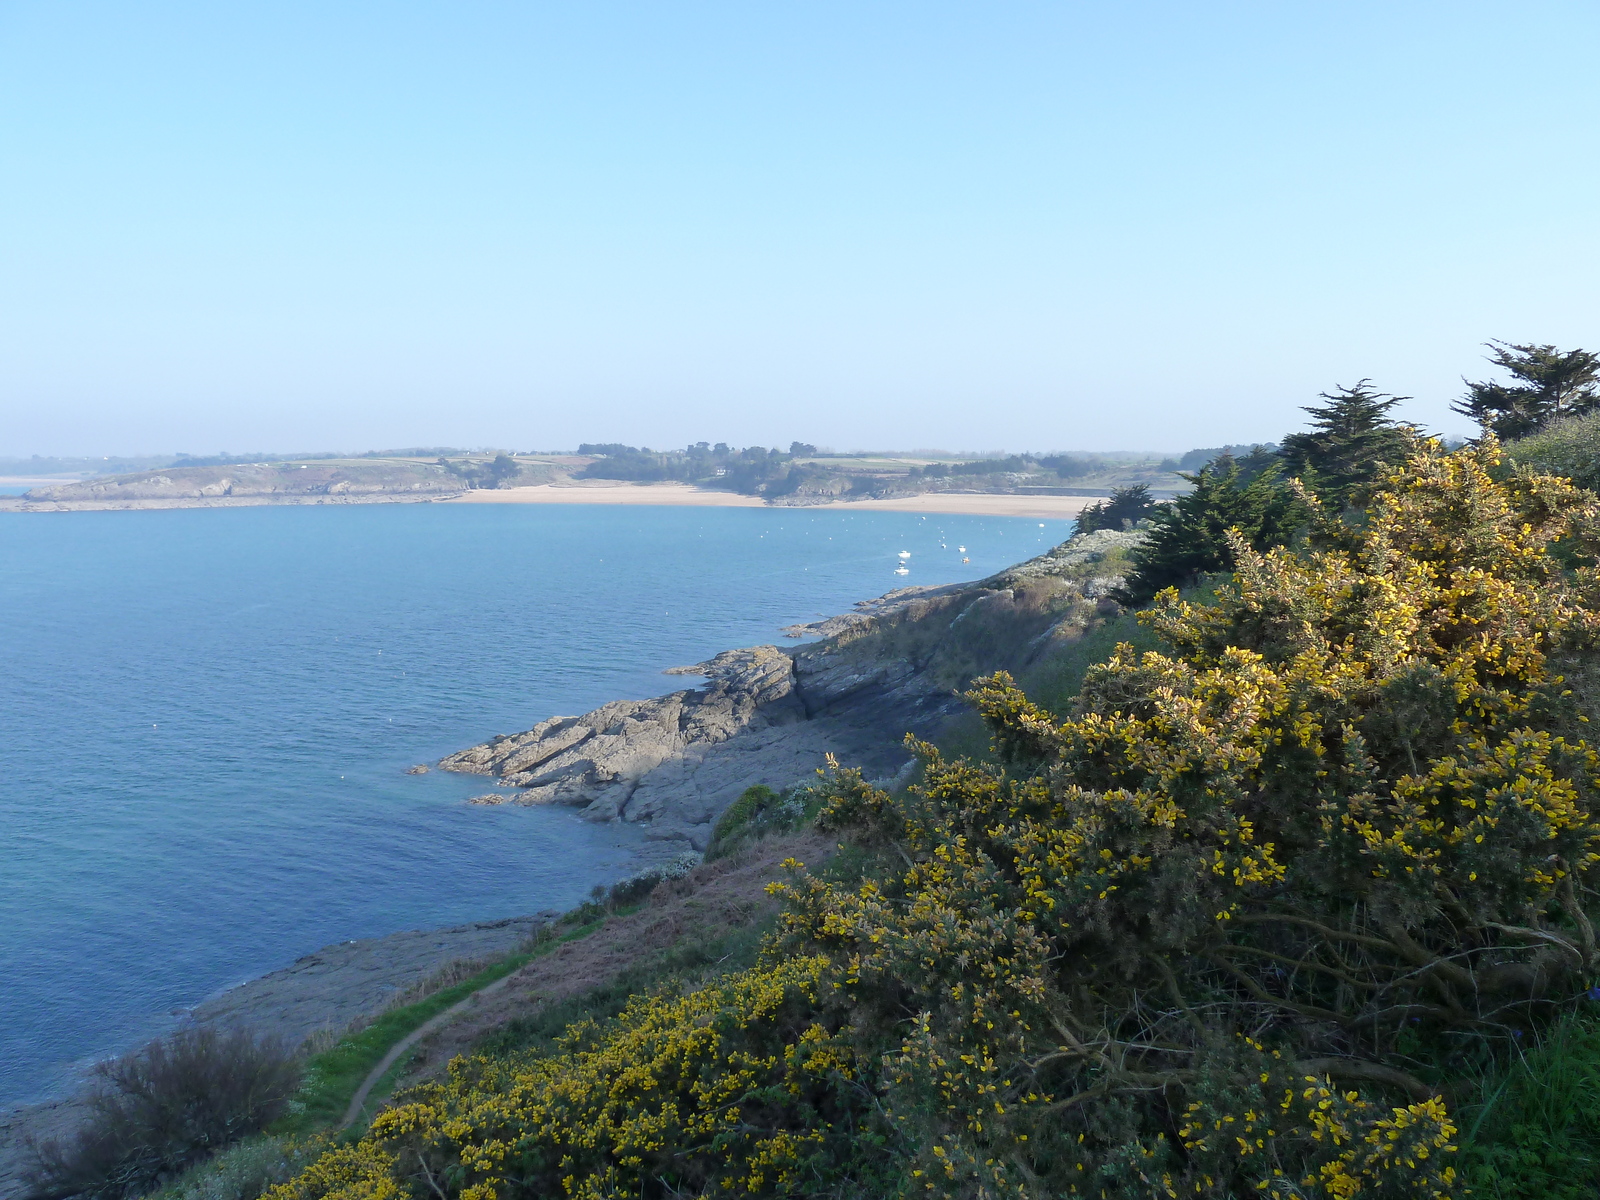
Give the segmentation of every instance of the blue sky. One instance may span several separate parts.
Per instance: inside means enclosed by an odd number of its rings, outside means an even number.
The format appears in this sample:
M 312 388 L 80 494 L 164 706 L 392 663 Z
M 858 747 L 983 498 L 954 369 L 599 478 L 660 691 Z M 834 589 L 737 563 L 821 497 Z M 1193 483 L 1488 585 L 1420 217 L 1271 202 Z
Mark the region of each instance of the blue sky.
M 1360 378 L 1414 397 L 1405 414 L 1446 432 L 1468 431 L 1447 409 L 1490 338 L 1596 347 L 1600 7 L 1575 3 L 567 3 L 95 3 L 0 1 L 0 454 L 345 448 L 437 444 L 556 448 L 591 439 L 667 446 L 696 440 L 895 448 L 1174 449 L 1280 436 L 1321 389 Z

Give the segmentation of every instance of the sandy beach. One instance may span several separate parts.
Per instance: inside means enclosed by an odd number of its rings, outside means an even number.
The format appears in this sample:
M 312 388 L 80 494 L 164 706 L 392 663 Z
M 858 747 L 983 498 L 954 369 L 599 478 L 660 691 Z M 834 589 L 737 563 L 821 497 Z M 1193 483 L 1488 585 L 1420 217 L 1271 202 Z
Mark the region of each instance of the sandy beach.
M 438 503 L 618 504 L 741 507 L 771 507 L 758 497 L 676 483 L 622 484 L 545 485 L 493 490 L 472 490 Z M 835 502 L 827 507 L 847 507 L 852 511 L 888 511 L 933 514 L 954 514 L 1070 520 L 1098 497 L 945 492 L 886 499 Z

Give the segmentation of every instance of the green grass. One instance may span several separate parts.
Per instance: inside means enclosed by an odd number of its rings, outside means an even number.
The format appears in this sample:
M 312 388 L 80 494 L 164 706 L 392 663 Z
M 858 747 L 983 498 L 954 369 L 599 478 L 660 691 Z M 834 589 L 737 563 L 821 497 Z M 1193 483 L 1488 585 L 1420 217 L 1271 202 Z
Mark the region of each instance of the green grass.
M 327 1050 L 313 1056 L 307 1061 L 306 1080 L 297 1096 L 293 1114 L 272 1127 L 275 1134 L 305 1133 L 334 1126 L 341 1120 L 356 1091 L 393 1045 L 434 1017 L 475 992 L 550 952 L 555 946 L 590 935 L 606 923 L 602 915 L 526 952 L 509 956 L 461 982 L 445 988 L 416 1003 L 388 1010 L 360 1031 L 347 1036 Z
M 1479 1102 L 1463 1106 L 1458 1115 L 1461 1148 L 1459 1169 L 1478 1200 L 1590 1200 L 1600 1194 L 1600 1018 L 1572 1015 L 1548 1027 L 1533 1045 L 1513 1050 L 1511 1061 L 1479 1081 Z
M 1156 634 L 1138 622 L 1133 612 L 1126 612 L 1091 629 L 1044 662 L 1026 672 L 1019 682 L 1031 699 L 1058 717 L 1064 717 L 1070 712 L 1090 668 L 1108 660 L 1118 644 L 1129 641 L 1140 652 L 1159 649 L 1163 646 Z
M 1139 652 L 1163 648 L 1160 639 L 1148 628 L 1139 624 L 1133 612 L 1127 612 L 1093 627 L 1022 674 L 1017 683 L 1028 697 L 1059 719 L 1069 715 L 1090 667 L 1106 662 L 1119 643 L 1131 642 Z M 978 763 L 995 763 L 990 734 L 975 710 L 970 709 L 953 718 L 939 733 L 935 742 L 948 758 L 965 758 Z
M 393 1094 L 401 1078 L 417 1056 L 413 1053 L 401 1055 L 380 1078 L 368 1094 L 361 1111 L 344 1135 L 347 1140 L 355 1140 L 365 1133 L 374 1115 Z

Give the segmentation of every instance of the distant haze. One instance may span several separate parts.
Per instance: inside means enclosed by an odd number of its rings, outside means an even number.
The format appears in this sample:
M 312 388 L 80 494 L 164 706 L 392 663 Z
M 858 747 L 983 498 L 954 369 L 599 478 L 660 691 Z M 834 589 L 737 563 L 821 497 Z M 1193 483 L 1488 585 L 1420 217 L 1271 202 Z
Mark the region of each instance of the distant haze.
M 1417 397 L 1396 414 L 1450 434 L 1470 431 L 1448 408 L 1490 337 L 1600 348 L 1596 293 L 1600 10 L 1591 4 L 947 3 L 376 3 L 13 0 L 0 15 L 0 455 L 130 455 L 280 447 L 483 446 L 553 449 L 581 442 L 993 446 L 1014 450 L 1182 449 L 1280 438 L 1320 391 L 1370 376 L 1381 389 Z

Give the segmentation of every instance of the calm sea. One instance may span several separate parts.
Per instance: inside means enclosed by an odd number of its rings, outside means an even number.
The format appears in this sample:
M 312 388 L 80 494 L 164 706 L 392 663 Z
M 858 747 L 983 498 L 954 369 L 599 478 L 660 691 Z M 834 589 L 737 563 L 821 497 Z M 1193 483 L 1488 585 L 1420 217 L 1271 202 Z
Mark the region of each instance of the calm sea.
M 778 626 L 835 612 L 896 586 L 977 578 L 1067 537 L 1065 522 L 813 510 L 423 504 L 0 516 L 0 964 L 0 1104 L 59 1091 L 85 1064 L 162 1032 L 176 1010 L 336 940 L 513 915 L 579 902 L 595 883 L 626 874 L 635 843 L 629 830 L 587 825 L 565 810 L 468 807 L 486 780 L 402 769 L 546 717 L 685 686 L 658 672 L 735 646 L 781 641 Z M 912 552 L 910 576 L 892 575 L 902 549 Z

